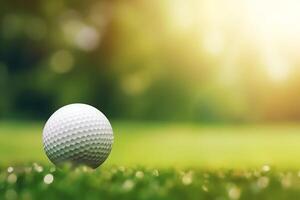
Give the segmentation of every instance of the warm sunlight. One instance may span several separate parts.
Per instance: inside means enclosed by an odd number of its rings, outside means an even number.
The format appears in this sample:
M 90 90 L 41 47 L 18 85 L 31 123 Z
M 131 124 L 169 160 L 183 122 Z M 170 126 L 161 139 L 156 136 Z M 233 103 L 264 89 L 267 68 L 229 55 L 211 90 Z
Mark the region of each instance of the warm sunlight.
M 258 72 L 265 72 L 269 79 L 275 81 L 283 81 L 288 80 L 290 76 L 296 68 L 295 65 L 299 62 L 298 55 L 300 48 L 300 1 L 292 0 L 247 0 L 243 1 L 235 0 L 228 1 L 207 1 L 200 3 L 191 2 L 189 7 L 190 13 L 178 20 L 178 14 L 187 13 L 187 6 L 184 7 L 178 6 L 174 19 L 179 24 L 182 29 L 190 29 L 192 32 L 196 26 L 200 27 L 200 36 L 203 42 L 201 44 L 203 49 L 209 54 L 221 59 L 222 66 L 235 65 L 240 58 L 242 52 L 255 52 L 256 58 L 245 56 L 255 66 L 261 66 L 262 71 Z M 187 20 L 188 17 L 192 17 L 197 20 L 192 27 L 191 20 Z M 199 9 L 195 10 L 194 8 L 196 4 Z M 189 22 L 184 26 L 184 22 Z
M 265 0 L 261 1 L 257 0 L 249 0 L 245 5 L 245 19 L 250 26 L 249 28 L 250 34 L 256 41 L 261 54 L 262 58 L 265 63 L 266 69 L 271 79 L 278 80 L 282 80 L 286 79 L 293 69 L 294 62 L 297 58 L 297 53 L 299 49 L 300 30 L 300 26 L 299 22 L 300 18 L 300 1 L 292 0 L 282 1 L 277 1 Z

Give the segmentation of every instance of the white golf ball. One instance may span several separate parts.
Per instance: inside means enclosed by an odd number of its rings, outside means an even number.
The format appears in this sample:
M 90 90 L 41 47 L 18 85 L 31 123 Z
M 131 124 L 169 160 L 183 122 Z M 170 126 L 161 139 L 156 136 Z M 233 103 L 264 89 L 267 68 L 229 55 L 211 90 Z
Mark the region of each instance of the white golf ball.
M 108 120 L 105 115 L 95 108 L 89 105 L 77 103 L 79 104 L 73 104 L 67 105 L 59 109 L 49 118 L 44 127 L 43 132 L 43 144 L 47 157 L 55 164 L 59 164 L 65 162 L 71 162 L 77 164 L 84 164 L 94 168 L 100 166 L 108 157 L 111 151 L 114 137 L 112 128 Z

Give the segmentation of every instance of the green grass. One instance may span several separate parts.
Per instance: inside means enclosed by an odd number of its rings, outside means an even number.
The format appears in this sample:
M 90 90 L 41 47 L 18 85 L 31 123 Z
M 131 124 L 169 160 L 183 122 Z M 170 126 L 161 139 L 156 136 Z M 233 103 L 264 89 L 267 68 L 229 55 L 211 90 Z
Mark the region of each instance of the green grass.
M 23 200 L 34 199 L 52 200 L 57 199 L 89 200 L 106 199 L 116 200 L 120 199 L 127 200 L 180 200 L 184 199 L 193 200 L 210 200 L 214 199 L 221 200 L 254 200 L 281 200 L 286 199 L 291 200 L 295 200 L 299 199 L 300 193 L 300 179 L 297 171 L 278 171 L 265 167 L 259 170 L 205 170 L 193 169 L 179 170 L 175 168 L 164 169 L 146 168 L 107 167 L 93 171 L 84 167 L 73 169 L 66 167 L 58 170 L 53 167 L 42 166 L 34 164 L 19 167 L 4 169 L 0 170 L 0 199 L 6 199 L 10 200 L 17 199 Z
M 257 167 L 266 164 L 280 168 L 296 169 L 300 167 L 300 126 L 294 125 L 250 125 L 236 126 L 232 125 L 222 126 L 204 126 L 192 124 L 142 123 L 118 122 L 114 122 L 113 125 L 115 136 L 115 141 L 112 153 L 105 165 L 108 166 L 114 165 L 123 166 L 144 166 L 164 168 L 172 166 L 183 167 L 194 167 L 206 169 L 233 168 L 242 168 Z M 2 122 L 0 125 L 0 163 L 6 165 L 13 165 L 19 163 L 36 162 L 48 164 L 49 162 L 43 151 L 41 139 L 43 124 L 39 123 L 22 123 Z
M 149 200 L 179 200 L 183 199 L 232 200 L 280 200 L 284 199 L 295 200 L 299 199 L 300 193 L 300 158 L 300 125 L 251 125 L 235 126 L 231 125 L 221 126 L 187 124 L 147 123 L 113 122 L 115 141 L 112 153 L 104 165 L 94 171 L 85 167 L 71 168 L 67 166 L 57 169 L 50 163 L 43 151 L 41 138 L 43 125 L 39 123 L 19 122 L 0 122 L 0 199 L 14 200 L 49 199 L 80 199 L 94 200 L 98 199 Z

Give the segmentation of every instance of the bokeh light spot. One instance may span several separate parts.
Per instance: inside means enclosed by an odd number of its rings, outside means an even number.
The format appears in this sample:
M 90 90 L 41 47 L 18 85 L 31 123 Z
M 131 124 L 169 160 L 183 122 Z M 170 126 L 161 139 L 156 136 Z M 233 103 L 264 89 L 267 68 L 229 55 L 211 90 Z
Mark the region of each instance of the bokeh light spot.
M 54 180 L 54 178 L 52 174 L 49 174 L 45 175 L 43 180 L 45 184 L 51 184 Z
M 75 41 L 76 41 L 76 45 L 81 49 L 85 51 L 91 51 L 95 49 L 98 45 L 100 37 L 99 33 L 98 32 L 95 28 L 89 26 L 85 26 L 80 29 L 80 30 L 77 34 Z
M 74 61 L 73 55 L 68 51 L 64 50 L 59 50 L 61 51 L 58 51 L 52 55 L 50 62 L 51 69 L 57 73 L 59 73 L 61 74 L 69 72 L 73 67 Z
M 16 183 L 17 179 L 17 176 L 14 174 L 9 174 L 7 178 L 7 182 L 11 184 L 12 184 Z

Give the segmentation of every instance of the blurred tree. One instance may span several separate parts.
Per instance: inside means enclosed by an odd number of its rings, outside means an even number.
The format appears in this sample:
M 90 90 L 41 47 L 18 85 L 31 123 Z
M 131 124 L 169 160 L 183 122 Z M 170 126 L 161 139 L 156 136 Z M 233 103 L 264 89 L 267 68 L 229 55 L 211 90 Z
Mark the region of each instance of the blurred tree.
M 23 1 L 0 1 L 0 88 L 3 94 L 0 99 L 0 118 L 32 118 L 37 119 L 46 118 L 56 109 L 68 103 L 83 102 L 96 106 L 112 118 L 143 120 L 193 120 L 207 122 L 236 122 L 283 119 L 300 119 L 300 114 L 297 89 L 299 73 L 283 83 L 273 82 L 269 79 L 264 69 L 265 65 L 257 44 L 248 38 L 244 25 L 238 26 L 240 22 L 238 17 L 226 16 L 233 11 L 227 8 L 214 7 L 207 1 L 190 1 L 183 3 L 179 1 L 113 1 L 103 0 L 73 1 L 63 0 L 41 1 L 37 0 Z M 223 12 L 217 12 L 219 8 Z

